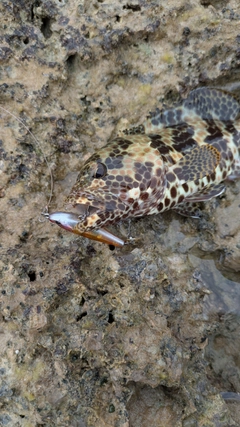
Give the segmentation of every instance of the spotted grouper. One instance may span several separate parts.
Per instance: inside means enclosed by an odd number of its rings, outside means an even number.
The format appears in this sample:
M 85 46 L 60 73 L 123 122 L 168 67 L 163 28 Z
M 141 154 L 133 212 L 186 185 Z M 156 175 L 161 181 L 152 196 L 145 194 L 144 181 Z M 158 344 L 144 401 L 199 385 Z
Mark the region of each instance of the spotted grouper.
M 240 175 L 240 102 L 231 94 L 221 90 L 203 87 L 192 91 L 186 99 L 178 106 L 151 114 L 141 126 L 127 130 L 122 136 L 117 137 L 91 156 L 81 168 L 76 182 L 67 198 L 66 212 L 55 212 L 48 214 L 49 220 L 72 232 L 104 243 L 122 246 L 125 242 L 104 228 L 110 224 L 129 218 L 155 214 L 173 209 L 184 216 L 199 217 L 198 202 L 209 200 L 223 193 L 225 188 L 223 182 L 227 178 L 234 178 Z

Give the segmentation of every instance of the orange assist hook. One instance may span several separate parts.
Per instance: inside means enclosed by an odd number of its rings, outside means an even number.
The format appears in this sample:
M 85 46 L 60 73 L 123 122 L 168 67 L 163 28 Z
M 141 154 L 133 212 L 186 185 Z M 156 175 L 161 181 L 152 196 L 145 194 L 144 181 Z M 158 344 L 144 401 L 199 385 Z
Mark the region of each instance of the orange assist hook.
M 68 231 L 96 241 L 110 245 L 113 245 L 117 247 L 122 247 L 125 243 L 124 241 L 111 233 L 104 229 L 98 229 L 85 232 L 81 232 L 75 227 L 79 221 L 78 215 L 72 213 L 62 212 L 54 212 L 49 214 L 45 214 L 49 221 L 56 224 L 62 228 Z

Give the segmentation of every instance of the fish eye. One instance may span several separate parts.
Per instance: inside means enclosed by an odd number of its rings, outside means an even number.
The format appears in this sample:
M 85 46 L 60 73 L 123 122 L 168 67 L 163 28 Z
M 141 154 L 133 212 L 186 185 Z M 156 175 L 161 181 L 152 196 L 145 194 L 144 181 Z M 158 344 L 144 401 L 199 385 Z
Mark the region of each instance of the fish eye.
M 107 174 L 107 170 L 106 166 L 102 163 L 98 162 L 100 163 L 97 163 L 95 168 L 94 169 L 93 174 L 93 178 L 97 178 L 98 179 L 103 177 Z

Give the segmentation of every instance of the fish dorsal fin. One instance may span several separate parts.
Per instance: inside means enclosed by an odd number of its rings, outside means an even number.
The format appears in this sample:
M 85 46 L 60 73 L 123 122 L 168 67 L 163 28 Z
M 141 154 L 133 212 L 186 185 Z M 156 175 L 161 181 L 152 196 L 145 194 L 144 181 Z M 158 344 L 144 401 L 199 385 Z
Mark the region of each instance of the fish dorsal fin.
M 192 150 L 187 152 L 181 160 L 174 165 L 170 167 L 166 175 L 166 178 L 170 183 L 176 181 L 180 184 L 187 182 L 192 182 L 201 179 L 214 173 L 216 168 L 219 163 L 220 159 L 220 154 L 218 150 L 214 147 L 208 144 L 206 144 L 192 149 Z
M 212 120 L 233 121 L 238 117 L 240 110 L 240 104 L 237 98 L 233 95 L 227 92 L 218 89 L 204 87 L 193 90 L 188 96 L 188 97 L 175 107 L 161 111 L 158 111 L 147 118 L 143 125 L 145 133 L 157 133 L 160 129 L 178 125 L 184 123 L 190 123 L 194 120 Z
M 144 131 L 147 135 L 153 133 L 157 134 L 161 129 L 178 125 L 184 123 L 184 109 L 182 104 L 172 108 L 160 111 L 158 110 L 154 113 L 147 117 L 143 124 Z

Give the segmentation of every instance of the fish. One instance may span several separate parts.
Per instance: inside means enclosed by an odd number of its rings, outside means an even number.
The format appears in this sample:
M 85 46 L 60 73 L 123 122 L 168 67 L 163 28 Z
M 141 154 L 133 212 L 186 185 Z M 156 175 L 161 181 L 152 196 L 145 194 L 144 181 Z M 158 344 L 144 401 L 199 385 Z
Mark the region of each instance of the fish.
M 203 87 L 194 90 L 176 106 L 151 113 L 141 125 L 128 129 L 94 153 L 81 167 L 77 179 L 66 200 L 65 211 L 52 212 L 48 214 L 49 221 L 73 233 L 107 244 L 121 247 L 127 242 L 109 232 L 105 227 L 129 218 L 136 218 L 159 213 L 172 209 L 182 215 L 196 218 L 200 217 L 199 203 L 221 195 L 225 191 L 224 180 L 238 178 L 240 174 L 240 103 L 237 96 L 220 89 Z

